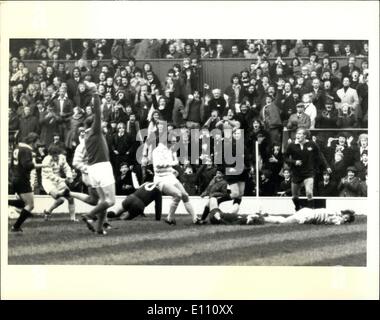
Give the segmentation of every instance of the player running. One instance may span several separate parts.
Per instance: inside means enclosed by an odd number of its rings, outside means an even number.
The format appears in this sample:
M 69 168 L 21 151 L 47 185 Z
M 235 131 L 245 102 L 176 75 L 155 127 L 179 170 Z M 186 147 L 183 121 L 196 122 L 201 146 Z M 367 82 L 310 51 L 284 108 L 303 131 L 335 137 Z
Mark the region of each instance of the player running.
M 299 196 L 302 185 L 304 185 L 309 208 L 314 208 L 313 193 L 314 181 L 314 177 L 317 166 L 320 164 L 331 174 L 331 170 L 325 158 L 321 152 L 317 144 L 306 139 L 308 132 L 305 128 L 299 128 L 296 132 L 295 142 L 289 144 L 284 155 L 285 162 L 289 165 L 292 173 L 292 180 L 291 184 L 292 198 L 296 211 L 301 208 L 299 198 Z
M 167 146 L 167 136 L 166 132 L 162 132 L 156 134 L 158 146 L 152 151 L 152 156 L 154 172 L 154 181 L 158 186 L 159 190 L 166 195 L 172 196 L 172 202 L 165 222 L 171 225 L 175 225 L 176 223 L 174 215 L 179 203 L 182 199 L 186 210 L 192 217 L 193 224 L 199 224 L 200 220 L 195 213 L 193 207 L 190 202 L 188 194 L 181 183 L 176 177 L 177 171 L 172 167 L 178 164 L 178 160 L 173 153 Z M 161 121 L 159 125 L 163 125 Z
M 343 210 L 339 210 L 335 211 L 324 208 L 313 209 L 309 208 L 302 208 L 294 214 L 286 217 L 279 215 L 271 215 L 266 213 L 262 217 L 264 221 L 268 223 L 287 224 L 306 224 L 339 225 L 347 223 L 351 223 L 355 221 L 355 211 L 349 209 Z
M 42 181 L 42 185 L 46 193 L 53 197 L 55 200 L 51 207 L 44 211 L 44 219 L 49 220 L 54 209 L 60 206 L 65 201 L 61 194 L 67 187 L 66 183 L 70 183 L 73 181 L 72 174 L 72 170 L 67 161 L 60 148 L 54 145 L 50 145 L 48 152 L 48 155 L 43 159 L 42 163 L 44 166 L 41 173 Z M 71 221 L 78 221 L 75 216 L 75 208 L 74 199 L 71 197 L 67 197 L 68 203 L 68 208 Z M 63 173 L 65 177 L 61 177 Z
M 96 189 L 99 199 L 98 203 L 87 215 L 83 215 L 82 220 L 88 225 L 89 224 L 88 220 L 97 215 L 98 221 L 96 231 L 98 234 L 105 235 L 107 234 L 103 226 L 105 221 L 107 209 L 114 205 L 115 201 L 115 181 L 112 168 L 109 157 L 109 151 L 106 140 L 103 134 L 101 124 L 101 120 L 100 99 L 96 87 L 86 83 L 87 87 L 91 89 L 93 93 L 94 117 L 88 118 L 85 122 L 85 146 L 88 156 L 88 166 L 87 168 L 89 181 L 91 186 Z
M 8 205 L 17 207 L 22 209 L 18 218 L 10 230 L 13 232 L 23 232 L 21 226 L 27 219 L 33 216 L 31 212 L 34 208 L 34 197 L 31 184 L 30 172 L 34 169 L 39 168 L 43 168 L 44 164 L 36 164 L 33 159 L 33 151 L 36 147 L 38 143 L 38 135 L 32 131 L 25 137 L 24 142 L 20 142 L 13 152 L 11 167 L 13 175 L 12 183 L 14 190 L 20 199 L 8 200 Z
M 117 218 L 122 216 L 123 220 L 131 220 L 136 217 L 144 214 L 144 210 L 151 202 L 155 201 L 155 218 L 158 222 L 161 218 L 162 212 L 162 195 L 156 183 L 146 182 L 137 189 L 134 193 L 127 196 L 120 205 L 116 206 L 115 211 L 109 211 L 107 214 L 108 218 Z

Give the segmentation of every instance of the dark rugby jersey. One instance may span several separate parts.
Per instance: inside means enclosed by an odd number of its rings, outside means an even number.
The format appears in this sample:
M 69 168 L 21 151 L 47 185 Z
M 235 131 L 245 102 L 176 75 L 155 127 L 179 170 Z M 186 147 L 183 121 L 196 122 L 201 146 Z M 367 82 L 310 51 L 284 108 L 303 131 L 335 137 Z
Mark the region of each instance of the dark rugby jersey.
M 30 179 L 30 173 L 35 167 L 33 160 L 32 148 L 28 145 L 23 143 L 19 143 L 17 147 L 14 149 L 12 157 L 12 168 L 13 174 L 15 178 L 22 178 L 28 180 Z
M 321 152 L 317 144 L 311 141 L 307 141 L 303 144 L 303 148 L 299 143 L 290 143 L 287 148 L 284 157 L 286 162 L 291 166 L 292 174 L 292 181 L 298 184 L 302 180 L 310 177 L 314 177 L 316 169 L 320 163 L 326 168 L 328 167 L 327 161 Z M 295 163 L 298 159 L 302 161 L 302 165 L 296 167 Z
M 230 213 L 225 213 L 223 212 L 218 208 L 211 210 L 210 215 L 210 222 L 213 224 L 234 225 L 243 225 L 247 224 L 247 220 L 246 216 L 238 215 L 240 214 Z M 220 219 L 217 219 L 214 215 L 218 213 L 220 214 Z
M 87 151 L 88 157 L 88 165 L 91 165 L 102 162 L 109 162 L 109 151 L 107 143 L 104 135 L 101 128 L 101 120 L 100 101 L 98 95 L 94 95 L 94 120 L 90 129 L 87 130 L 85 138 L 85 146 Z
M 151 202 L 155 201 L 155 209 L 156 217 L 161 217 L 162 207 L 162 195 L 156 184 L 151 182 L 147 182 L 140 186 L 140 188 L 133 193 L 134 196 L 138 198 L 143 202 L 145 206 L 148 206 Z

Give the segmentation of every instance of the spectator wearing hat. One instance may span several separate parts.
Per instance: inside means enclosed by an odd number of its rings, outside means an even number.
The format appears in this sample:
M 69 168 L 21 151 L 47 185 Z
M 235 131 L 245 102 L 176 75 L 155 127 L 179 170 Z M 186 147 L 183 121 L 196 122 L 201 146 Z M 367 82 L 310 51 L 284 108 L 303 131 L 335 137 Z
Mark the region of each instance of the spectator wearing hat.
M 299 129 L 297 128 L 302 128 L 309 129 L 311 124 L 311 122 L 310 117 L 306 114 L 305 113 L 304 107 L 304 103 L 298 103 L 296 106 L 296 113 L 291 114 L 288 120 L 287 127 L 287 129 L 292 130 Z
M 316 195 L 322 197 L 333 197 L 338 196 L 337 187 L 337 186 L 336 182 L 331 179 L 331 175 L 327 170 L 323 170 L 323 180 L 318 183 Z
M 57 147 L 60 151 L 60 153 L 66 156 L 67 152 L 66 150 L 66 146 L 64 142 L 61 139 L 60 133 L 56 132 L 54 133 L 53 134 L 53 139 L 52 143 L 48 146 L 48 150 L 51 146 L 53 146 Z
M 358 161 L 355 163 L 355 167 L 357 171 L 357 175 L 362 181 L 366 180 L 366 176 L 368 168 L 368 152 L 369 151 L 365 150 L 361 153 L 360 161 Z
M 341 197 L 358 197 L 361 195 L 360 184 L 361 180 L 356 176 L 357 172 L 356 168 L 350 165 L 347 169 L 347 173 L 345 177 L 343 177 L 338 185 L 338 190 L 340 198 Z

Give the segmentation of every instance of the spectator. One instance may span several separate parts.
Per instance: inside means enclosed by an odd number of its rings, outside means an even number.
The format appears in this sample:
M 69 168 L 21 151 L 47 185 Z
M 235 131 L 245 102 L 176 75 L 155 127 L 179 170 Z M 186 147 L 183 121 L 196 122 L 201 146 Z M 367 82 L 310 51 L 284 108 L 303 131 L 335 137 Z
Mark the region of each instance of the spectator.
M 189 166 L 184 170 L 184 174 L 180 176 L 180 180 L 189 196 L 194 196 L 198 194 L 198 192 L 196 182 L 196 174 L 193 173 L 193 168 L 190 166 Z
M 311 124 L 311 122 L 310 118 L 305 112 L 304 103 L 298 103 L 296 107 L 296 113 L 291 114 L 288 120 L 287 127 L 287 129 L 292 130 L 299 129 L 297 128 L 302 128 L 309 129 Z
M 360 72 L 360 68 L 355 65 L 356 63 L 356 58 L 353 56 L 349 56 L 348 61 L 346 66 L 341 67 L 340 71 L 342 74 L 342 78 L 346 78 L 345 77 L 349 78 L 352 76 L 352 72 L 356 70 Z
M 338 128 L 355 128 L 356 126 L 356 118 L 354 113 L 351 108 L 347 103 L 343 103 L 338 111 L 338 117 L 337 124 L 336 124 Z
M 358 161 L 355 163 L 355 167 L 357 171 L 357 177 L 361 179 L 362 181 L 366 180 L 366 176 L 368 168 L 368 150 L 367 152 L 366 150 L 361 153 L 360 161 Z
M 133 179 L 132 174 L 133 176 L 133 172 L 132 170 L 133 166 L 129 166 L 128 163 L 124 162 L 120 164 L 120 174 L 116 175 L 116 194 L 119 195 L 129 195 L 133 193 L 136 190 L 134 186 Z
M 341 179 L 341 180 L 338 186 L 339 196 L 342 197 L 357 197 L 361 195 L 360 184 L 360 180 L 356 175 L 357 172 L 355 167 L 351 166 L 347 168 L 347 175 Z
M 200 124 L 202 123 L 202 119 L 204 114 L 204 105 L 203 101 L 200 96 L 200 94 L 198 91 L 194 91 L 193 95 L 189 95 L 186 104 L 183 114 L 183 118 L 186 120 L 186 124 L 187 128 L 191 129 L 196 128 L 200 128 Z M 178 124 L 177 127 L 179 127 Z
M 272 173 L 271 171 L 267 169 L 263 169 L 260 173 L 259 194 L 261 196 L 274 196 L 275 194 L 275 186 L 272 180 Z
M 291 176 L 290 171 L 288 168 L 284 168 L 283 171 L 283 177 L 284 177 L 283 181 L 281 181 L 278 191 L 278 195 L 290 197 L 292 195 L 291 190 Z
M 67 136 L 68 132 L 70 129 L 70 120 L 73 114 L 73 105 L 72 101 L 68 99 L 65 88 L 61 87 L 59 90 L 59 96 L 54 100 L 53 101 L 53 105 L 56 112 L 59 116 L 59 120 L 60 124 L 59 129 L 61 136 L 65 138 Z
M 280 115 L 280 110 L 273 100 L 272 96 L 267 96 L 266 99 L 265 104 L 260 112 L 260 117 L 264 124 L 264 129 L 267 130 L 270 136 L 270 140 L 274 143 L 281 143 L 282 122 Z
M 329 98 L 326 102 L 325 107 L 322 111 L 318 111 L 317 113 L 316 122 L 316 128 L 334 128 L 337 124 L 338 116 L 338 112 L 335 108 L 331 100 Z
M 38 133 L 40 132 L 39 121 L 36 117 L 31 114 L 31 108 L 28 106 L 24 106 L 23 110 L 23 114 L 19 120 L 19 132 L 18 136 L 20 141 L 23 141 L 26 136 L 30 133 L 33 132 Z
M 312 95 L 308 94 L 305 94 L 302 98 L 302 99 L 304 103 L 304 113 L 310 117 L 310 129 L 314 129 L 315 127 L 315 123 L 317 114 L 317 110 L 315 106 L 312 102 L 311 99 Z
M 324 171 L 323 172 L 323 180 L 318 183 L 318 185 L 316 195 L 322 197 L 329 197 L 338 196 L 337 187 L 336 183 L 331 179 L 331 174 L 326 170 Z

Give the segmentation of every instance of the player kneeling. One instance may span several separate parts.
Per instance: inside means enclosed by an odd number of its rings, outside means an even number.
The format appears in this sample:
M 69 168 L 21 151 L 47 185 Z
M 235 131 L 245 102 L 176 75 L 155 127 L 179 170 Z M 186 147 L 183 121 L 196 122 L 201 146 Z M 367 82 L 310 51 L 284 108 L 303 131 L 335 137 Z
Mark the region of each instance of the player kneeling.
M 144 210 L 151 202 L 155 201 L 155 218 L 158 222 L 161 218 L 162 210 L 162 195 L 156 183 L 148 182 L 140 186 L 134 193 L 127 196 L 119 206 L 117 206 L 115 212 L 110 211 L 106 214 L 110 218 L 117 218 L 122 216 L 124 220 L 131 220 L 136 217 L 144 214 Z
M 264 221 L 269 223 L 286 224 L 312 224 L 335 225 L 339 225 L 347 223 L 351 223 L 355 221 L 355 211 L 349 209 L 345 210 L 332 211 L 325 208 L 314 209 L 308 208 L 302 208 L 294 214 L 286 217 L 278 215 L 274 215 L 264 214 L 263 217 Z
M 71 184 L 72 180 L 72 169 L 68 164 L 65 156 L 61 153 L 61 149 L 58 147 L 53 145 L 49 147 L 48 154 L 44 159 L 42 163 L 44 167 L 43 166 L 41 177 L 42 175 L 42 185 L 46 193 L 52 196 L 55 200 L 51 207 L 44 211 L 44 215 L 45 221 L 49 219 L 54 209 L 61 205 L 64 201 L 64 197 L 61 196 L 67 188 L 66 182 Z M 68 203 L 68 208 L 70 216 L 70 221 L 78 221 L 75 216 L 75 208 L 74 199 L 71 197 L 67 197 Z M 61 177 L 62 172 L 65 176 L 65 178 Z

